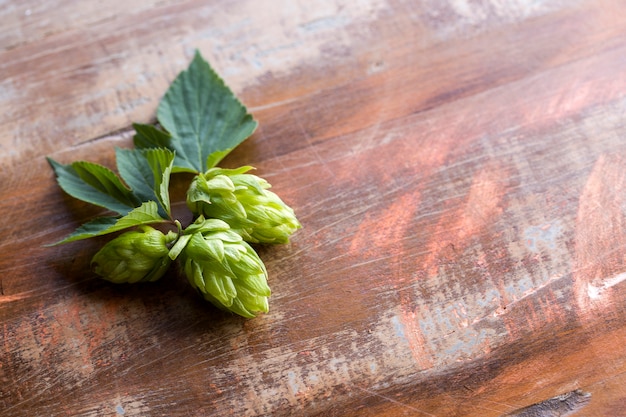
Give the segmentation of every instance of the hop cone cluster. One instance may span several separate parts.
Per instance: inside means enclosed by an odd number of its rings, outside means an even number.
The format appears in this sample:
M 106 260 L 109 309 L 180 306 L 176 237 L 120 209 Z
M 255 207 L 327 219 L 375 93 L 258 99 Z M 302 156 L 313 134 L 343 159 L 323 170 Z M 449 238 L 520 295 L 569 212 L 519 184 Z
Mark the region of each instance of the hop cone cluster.
M 263 263 L 257 254 L 242 238 L 239 234 L 230 229 L 229 225 L 223 221 L 216 219 L 205 219 L 201 217 L 185 231 L 185 238 L 186 244 L 179 256 L 184 271 L 190 283 L 209 301 L 218 307 L 249 318 L 253 317 L 260 312 L 268 312 L 268 298 L 270 294 L 270 289 L 267 283 L 267 273 Z
M 178 259 L 189 282 L 209 301 L 219 308 L 250 318 L 259 313 L 269 312 L 268 299 L 271 292 L 267 282 L 267 271 L 262 261 L 249 243 L 286 243 L 293 232 L 301 227 L 292 209 L 270 190 L 270 184 L 261 178 L 247 173 L 252 167 L 244 167 L 237 169 L 212 168 L 194 178 L 187 193 L 187 204 L 196 217 L 195 222 L 183 230 L 179 223 L 179 233 L 170 232 L 166 235 L 148 226 L 140 226 L 138 230 L 125 232 L 105 245 L 92 259 L 92 265 L 96 273 L 105 279 L 117 283 L 131 283 L 157 280 L 164 274 L 172 261 Z
M 142 226 L 139 230 L 128 231 L 110 241 L 95 254 L 91 262 L 94 271 L 104 279 L 116 283 L 134 283 L 142 281 L 154 281 L 159 279 L 167 270 L 170 264 L 168 243 L 169 237 L 159 231 L 147 226 Z
M 296 217 L 293 210 L 288 206 L 274 193 L 268 190 L 271 186 L 267 181 L 257 176 L 245 173 L 253 167 L 245 166 L 237 169 L 212 168 L 205 173 L 195 177 L 191 184 L 187 194 L 187 205 L 194 214 L 202 215 L 206 218 L 216 218 L 224 221 L 247 242 L 256 243 L 287 243 L 291 234 L 301 226 Z

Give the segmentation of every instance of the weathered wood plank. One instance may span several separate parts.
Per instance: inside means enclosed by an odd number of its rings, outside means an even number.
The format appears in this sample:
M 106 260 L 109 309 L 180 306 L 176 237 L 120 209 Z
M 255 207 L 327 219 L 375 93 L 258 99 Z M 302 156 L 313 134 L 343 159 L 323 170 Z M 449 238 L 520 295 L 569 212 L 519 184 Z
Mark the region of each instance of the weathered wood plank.
M 144 0 L 129 2 L 115 0 L 108 2 L 105 8 L 99 1 L 85 0 L 79 7 L 72 0 L 59 0 L 44 3 L 34 0 L 23 0 L 18 2 L 4 1 L 0 10 L 0 26 L 3 30 L 0 34 L 0 50 L 8 50 L 18 48 L 30 43 L 40 42 L 46 38 L 61 33 L 70 31 L 83 30 L 91 26 L 115 20 L 122 12 L 126 15 L 139 15 L 158 6 L 162 6 L 176 2 L 176 0 Z
M 123 10 L 114 3 L 104 16 L 92 16 L 90 2 L 74 11 L 75 19 L 49 22 L 33 12 L 34 23 L 12 22 L 18 7 L 0 13 L 0 38 L 5 48 L 0 54 L 0 211 L 3 215 L 0 246 L 0 408 L 4 415 L 169 415 L 498 416 L 579 388 L 593 395 L 581 415 L 625 415 L 626 320 L 625 299 L 626 115 L 626 4 L 617 0 L 541 4 L 481 2 L 292 2 L 258 8 L 258 2 L 144 2 Z M 84 158 L 113 166 L 114 146 L 131 146 L 130 121 L 150 121 L 161 94 L 194 48 L 199 46 L 246 102 L 260 122 L 260 129 L 224 162 L 231 167 L 251 163 L 296 210 L 304 226 L 289 245 L 259 249 L 269 271 L 273 293 L 270 313 L 249 321 L 223 314 L 201 302 L 175 272 L 151 285 L 115 286 L 95 279 L 88 263 L 101 240 L 44 248 L 99 211 L 62 195 L 43 156 L 49 154 L 64 162 Z M 173 198 L 182 214 L 185 178 L 176 177 Z M 48 10 L 59 15 L 71 5 L 61 1 Z

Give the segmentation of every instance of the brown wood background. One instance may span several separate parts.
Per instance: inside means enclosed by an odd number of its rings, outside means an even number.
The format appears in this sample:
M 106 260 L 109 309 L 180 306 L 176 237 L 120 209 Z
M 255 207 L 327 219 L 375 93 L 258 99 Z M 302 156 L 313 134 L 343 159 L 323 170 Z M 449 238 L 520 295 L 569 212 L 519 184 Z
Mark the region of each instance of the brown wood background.
M 134 1 L 0 0 L 0 415 L 5 416 L 499 416 L 578 388 L 593 395 L 577 416 L 626 416 L 626 2 L 619 0 L 323 0 L 229 1 L 151 0 Z M 159 99 L 177 73 L 188 65 L 195 48 L 199 48 L 261 123 L 257 132 L 223 162 L 225 166 L 252 165 L 296 211 L 303 225 L 288 245 L 261 249 L 273 290 L 270 313 L 249 321 L 225 314 L 202 302 L 175 272 L 154 284 L 121 287 L 98 280 L 88 268 L 101 240 L 44 248 L 99 212 L 68 197 L 58 188 L 44 157 L 49 155 L 63 162 L 85 159 L 113 166 L 115 146 L 131 147 L 132 122 L 153 122 Z M 172 197 L 183 214 L 185 178 L 177 177 Z

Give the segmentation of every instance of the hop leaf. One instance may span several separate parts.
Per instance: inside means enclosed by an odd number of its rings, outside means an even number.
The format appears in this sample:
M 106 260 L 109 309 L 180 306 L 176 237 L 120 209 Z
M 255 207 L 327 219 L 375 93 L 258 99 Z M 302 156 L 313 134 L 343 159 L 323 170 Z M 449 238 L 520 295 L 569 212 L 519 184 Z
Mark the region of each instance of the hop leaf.
M 153 126 L 135 124 L 136 133 L 134 141 L 137 148 L 158 148 L 165 147 L 175 152 L 176 155 L 172 172 L 202 172 L 214 166 L 225 156 L 253 133 L 257 126 L 257 122 L 200 53 L 197 51 L 187 70 L 181 72 L 173 82 L 158 106 L 157 118 L 164 131 Z
M 297 219 L 293 210 L 288 206 L 274 193 L 268 190 L 271 186 L 266 180 L 246 172 L 253 168 L 246 166 L 236 169 L 211 168 L 206 173 L 197 175 L 192 182 L 187 194 L 187 205 L 194 214 L 202 215 L 206 218 L 216 218 L 224 221 L 245 240 L 252 243 L 287 243 L 291 234 L 301 226 Z
M 91 263 L 96 273 L 106 280 L 116 283 L 133 283 L 143 281 L 156 281 L 165 273 L 171 261 L 167 254 L 169 250 L 167 244 L 172 237 L 166 235 L 148 226 L 141 226 L 139 230 L 135 230 L 124 233 L 109 242 L 98 252 L 94 256 Z
M 193 232 L 186 245 L 179 256 L 184 272 L 192 286 L 196 288 L 206 299 L 221 309 L 233 312 L 244 317 L 251 318 L 260 312 L 269 312 L 268 299 L 271 292 L 267 282 L 267 272 L 263 263 L 254 250 L 243 240 L 241 236 L 230 229 L 227 223 L 214 219 L 206 220 L 201 216 L 186 232 Z

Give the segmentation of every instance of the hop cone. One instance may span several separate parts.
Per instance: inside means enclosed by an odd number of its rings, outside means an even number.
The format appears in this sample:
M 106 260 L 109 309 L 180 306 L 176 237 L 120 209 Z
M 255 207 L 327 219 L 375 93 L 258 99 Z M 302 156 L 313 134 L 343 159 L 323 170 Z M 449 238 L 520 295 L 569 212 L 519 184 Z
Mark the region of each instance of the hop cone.
M 268 190 L 271 186 L 267 181 L 254 175 L 245 173 L 253 168 L 246 166 L 236 169 L 211 168 L 205 173 L 195 177 L 187 193 L 187 205 L 194 214 L 223 220 L 246 241 L 253 243 L 287 243 L 291 234 L 301 226 L 296 217 L 293 210 L 288 206 L 274 193 Z
M 133 283 L 141 281 L 154 281 L 159 279 L 166 271 L 170 263 L 167 244 L 168 239 L 163 233 L 148 226 L 142 226 L 140 230 L 126 232 L 106 244 L 92 259 L 91 264 L 97 274 L 106 280 L 116 283 Z
M 185 233 L 192 233 L 179 257 L 189 282 L 203 294 L 204 298 L 220 308 L 250 318 L 255 317 L 256 313 L 269 311 L 268 298 L 270 294 L 270 289 L 267 283 L 267 273 L 264 265 L 254 250 L 243 240 L 241 236 L 230 229 L 227 223 L 216 219 L 205 220 L 201 216 L 194 224 L 187 228 Z

